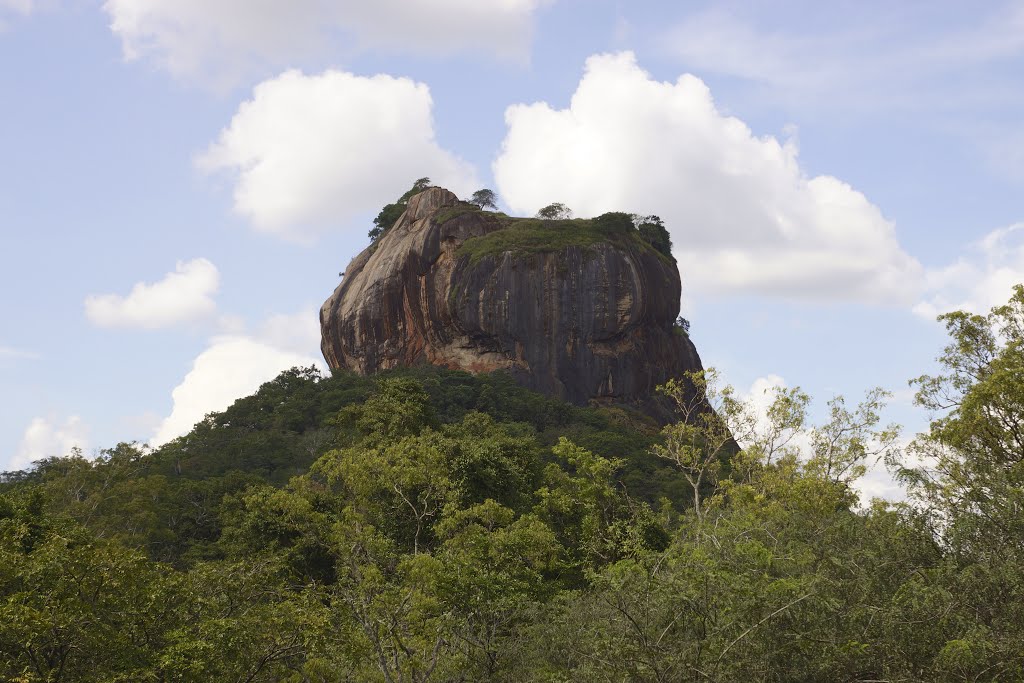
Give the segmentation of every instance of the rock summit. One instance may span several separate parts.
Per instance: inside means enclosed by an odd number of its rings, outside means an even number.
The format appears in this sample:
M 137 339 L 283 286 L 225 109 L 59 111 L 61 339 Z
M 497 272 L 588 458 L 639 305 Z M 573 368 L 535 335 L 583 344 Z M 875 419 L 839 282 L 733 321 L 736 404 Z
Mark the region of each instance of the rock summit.
M 514 218 L 477 209 L 443 188 L 433 187 L 411 197 L 402 216 L 377 241 L 351 260 L 338 287 L 321 307 L 322 351 L 329 366 L 369 374 L 396 367 L 430 364 L 477 373 L 502 369 L 533 390 L 580 405 L 592 402 L 632 405 L 652 414 L 658 412 L 653 397 L 655 386 L 702 365 L 687 332 L 676 324 L 682 285 L 675 260 L 646 242 L 625 214 L 609 214 L 590 220 L 550 220 Z

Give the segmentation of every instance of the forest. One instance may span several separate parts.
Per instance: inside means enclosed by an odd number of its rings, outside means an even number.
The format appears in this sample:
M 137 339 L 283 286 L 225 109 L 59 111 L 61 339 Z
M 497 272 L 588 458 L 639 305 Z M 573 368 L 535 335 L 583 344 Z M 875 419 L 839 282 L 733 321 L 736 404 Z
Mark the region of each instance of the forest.
M 779 390 L 763 415 L 709 370 L 673 380 L 660 389 L 679 417 L 665 427 L 622 407 L 576 407 L 526 391 L 501 373 L 480 376 L 428 367 L 389 372 L 370 378 L 295 367 L 158 450 L 123 442 L 91 458 L 80 453 L 44 460 L 0 480 L 0 679 L 10 681 L 279 681 L 283 682 L 628 681 L 1024 681 L 1024 287 L 1019 285 L 1010 301 L 985 315 L 956 312 L 941 317 L 950 339 L 939 357 L 940 372 L 911 380 L 931 428 L 912 438 L 880 420 L 886 392 L 871 389 L 857 404 L 833 397 L 820 424 L 810 423 L 810 398 L 797 389 Z M 906 501 L 863 500 L 856 481 L 880 459 L 907 489 Z

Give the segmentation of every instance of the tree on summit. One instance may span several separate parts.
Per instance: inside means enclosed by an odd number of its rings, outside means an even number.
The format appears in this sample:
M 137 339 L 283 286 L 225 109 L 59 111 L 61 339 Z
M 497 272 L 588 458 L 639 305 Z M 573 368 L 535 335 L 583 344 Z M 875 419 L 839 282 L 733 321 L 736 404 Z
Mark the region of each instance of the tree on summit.
M 410 198 L 431 186 L 431 181 L 429 177 L 423 177 L 416 180 L 411 188 L 393 203 L 385 205 L 373 221 L 374 226 L 368 233 L 371 241 L 375 241 L 381 237 L 386 230 L 390 229 L 403 213 Z
M 482 209 L 490 208 L 495 209 L 497 208 L 496 199 L 498 198 L 492 190 L 485 188 L 475 191 L 469 201 L 469 203 L 474 204 Z
M 672 256 L 671 250 L 672 246 L 670 235 L 664 225 L 663 221 L 659 216 L 653 215 L 645 216 L 633 215 L 634 222 L 642 238 L 650 244 L 657 251 L 671 258 Z
M 415 181 L 411 189 L 404 194 L 400 199 L 400 201 L 407 201 L 412 196 L 432 186 L 431 179 L 428 177 L 421 177 Z
M 542 208 L 537 212 L 536 217 L 545 220 L 563 220 L 572 218 L 572 211 L 564 204 L 556 202 L 548 205 Z

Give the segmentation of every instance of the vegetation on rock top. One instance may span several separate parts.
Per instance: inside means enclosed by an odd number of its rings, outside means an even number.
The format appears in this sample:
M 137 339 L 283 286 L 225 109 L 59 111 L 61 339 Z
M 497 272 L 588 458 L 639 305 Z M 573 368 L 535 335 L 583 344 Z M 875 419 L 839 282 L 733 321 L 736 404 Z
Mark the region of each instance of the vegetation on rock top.
M 591 219 L 571 218 L 572 211 L 562 203 L 553 203 L 541 209 L 535 218 L 510 217 L 502 213 L 487 213 L 500 219 L 502 229 L 466 240 L 459 248 L 458 253 L 469 257 L 471 263 L 507 252 L 517 255 L 557 252 L 570 247 L 589 249 L 605 242 L 624 249 L 653 252 L 661 258 L 674 264 L 669 233 L 658 216 L 644 216 L 619 212 L 610 212 Z M 424 177 L 415 181 L 410 189 L 394 202 L 383 207 L 374 221 L 374 227 L 368 234 L 374 243 L 399 220 L 412 196 L 430 187 L 431 179 Z M 441 225 L 460 216 L 496 208 L 496 195 L 492 190 L 482 189 L 475 192 L 470 200 L 439 210 L 433 219 Z
M 500 217 L 503 228 L 484 235 L 466 240 L 458 249 L 458 254 L 469 258 L 471 263 L 475 263 L 487 257 L 510 253 L 514 255 L 526 255 L 557 252 L 574 247 L 590 249 L 602 244 L 610 244 L 621 249 L 632 250 L 640 253 L 652 252 L 664 260 L 671 260 L 671 243 L 663 227 L 664 234 L 648 237 L 652 232 L 638 229 L 633 215 L 620 212 L 612 212 L 590 219 L 556 219 Z

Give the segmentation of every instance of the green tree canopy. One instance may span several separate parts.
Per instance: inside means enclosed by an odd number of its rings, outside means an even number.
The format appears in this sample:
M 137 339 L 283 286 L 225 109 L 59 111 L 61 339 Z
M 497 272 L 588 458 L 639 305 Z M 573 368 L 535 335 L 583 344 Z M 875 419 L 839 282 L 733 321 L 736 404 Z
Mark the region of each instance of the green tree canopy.
M 411 188 L 403 194 L 393 203 L 385 205 L 373 220 L 374 227 L 369 231 L 368 235 L 372 241 L 375 241 L 395 224 L 404 212 L 409 199 L 415 195 L 431 186 L 431 181 L 429 177 L 423 177 L 416 180 Z
M 644 216 L 634 215 L 633 220 L 642 238 L 658 251 L 672 259 L 672 244 L 670 236 L 661 218 L 655 215 Z
M 564 220 L 572 218 L 572 211 L 566 205 L 556 202 L 543 207 L 537 212 L 536 217 L 547 220 Z
M 486 188 L 475 191 L 469 201 L 469 203 L 474 204 L 480 208 L 485 209 L 489 208 L 493 209 L 497 209 L 497 195 L 491 190 Z

